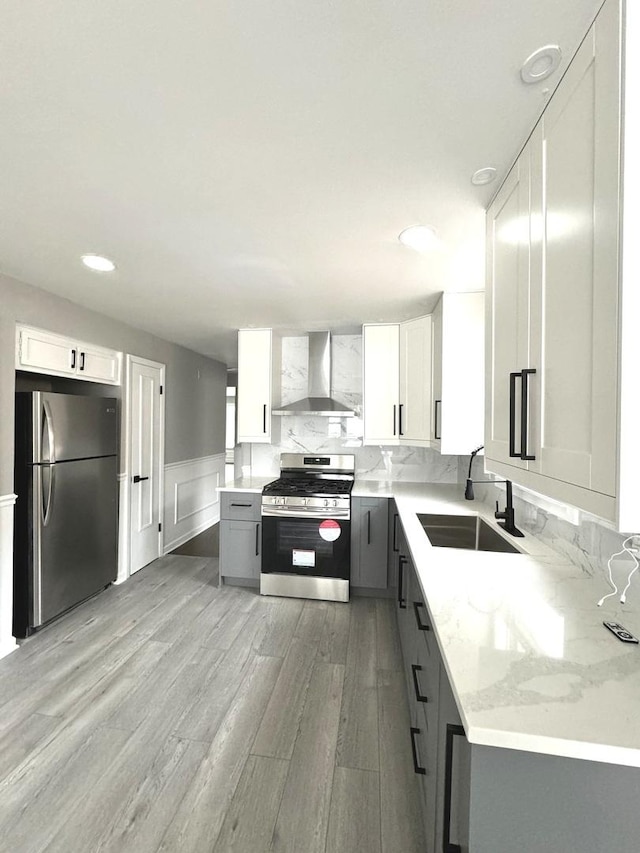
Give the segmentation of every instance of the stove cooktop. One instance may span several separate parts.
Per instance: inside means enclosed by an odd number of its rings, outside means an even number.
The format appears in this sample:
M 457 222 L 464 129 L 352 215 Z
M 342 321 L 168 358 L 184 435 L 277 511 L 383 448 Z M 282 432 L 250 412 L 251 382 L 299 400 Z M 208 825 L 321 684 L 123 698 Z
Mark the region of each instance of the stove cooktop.
M 297 496 L 348 496 L 352 490 L 353 484 L 353 479 L 327 479 L 316 477 L 297 477 L 282 477 L 266 485 L 263 490 L 262 495 Z

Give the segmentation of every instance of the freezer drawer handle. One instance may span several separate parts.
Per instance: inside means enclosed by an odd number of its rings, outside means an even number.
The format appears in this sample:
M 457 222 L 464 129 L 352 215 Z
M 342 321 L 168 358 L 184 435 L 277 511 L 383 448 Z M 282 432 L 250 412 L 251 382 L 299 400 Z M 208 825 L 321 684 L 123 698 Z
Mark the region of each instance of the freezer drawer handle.
M 144 481 L 149 480 L 149 477 L 147 476 L 134 475 L 133 479 L 133 483 L 138 483 Z

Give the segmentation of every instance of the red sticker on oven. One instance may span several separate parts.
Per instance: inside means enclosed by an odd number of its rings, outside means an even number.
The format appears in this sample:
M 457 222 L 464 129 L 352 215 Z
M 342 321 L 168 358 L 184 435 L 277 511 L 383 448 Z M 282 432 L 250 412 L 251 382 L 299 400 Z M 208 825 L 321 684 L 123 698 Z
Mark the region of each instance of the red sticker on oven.
M 338 522 L 332 519 L 328 519 L 321 522 L 319 526 L 319 533 L 322 539 L 326 541 L 332 542 L 338 539 L 341 534 L 341 528 Z

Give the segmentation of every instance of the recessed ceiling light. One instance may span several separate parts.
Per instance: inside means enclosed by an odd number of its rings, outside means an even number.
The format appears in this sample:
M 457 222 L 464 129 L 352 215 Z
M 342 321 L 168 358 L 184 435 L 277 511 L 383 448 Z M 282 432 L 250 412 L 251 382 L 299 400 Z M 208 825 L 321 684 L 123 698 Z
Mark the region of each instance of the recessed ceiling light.
M 439 246 L 439 240 L 435 230 L 431 226 L 423 225 L 414 225 L 403 230 L 398 237 L 399 241 L 404 245 L 419 252 L 426 252 Z
M 478 186 L 491 183 L 495 178 L 497 174 L 497 170 L 493 167 L 484 167 L 474 172 L 471 178 L 471 183 Z
M 106 257 L 94 254 L 86 254 L 82 256 L 83 264 L 94 271 L 105 272 L 109 272 L 114 271 L 116 267 L 115 263 Z
M 551 75 L 559 66 L 562 56 L 561 50 L 558 45 L 547 45 L 540 48 L 530 55 L 525 61 L 521 69 L 521 78 L 526 83 L 535 83 L 545 79 Z

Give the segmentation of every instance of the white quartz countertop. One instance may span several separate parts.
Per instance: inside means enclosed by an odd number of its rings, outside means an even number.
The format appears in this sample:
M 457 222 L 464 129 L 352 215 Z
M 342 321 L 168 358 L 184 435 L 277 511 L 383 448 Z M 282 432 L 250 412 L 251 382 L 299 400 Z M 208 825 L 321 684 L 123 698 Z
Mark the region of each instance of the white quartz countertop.
M 461 500 L 460 487 L 395 484 L 393 489 L 400 518 L 468 739 L 472 743 L 640 767 L 640 646 L 620 643 L 602 624 L 603 619 L 620 622 L 634 634 L 640 637 L 640 577 L 635 577 L 625 606 L 615 596 L 599 608 L 596 602 L 610 590 L 602 577 L 593 578 L 532 536 L 510 540 L 527 553 L 519 554 L 469 551 L 432 547 L 415 513 L 479 514 L 498 530 L 491 513 L 479 503 Z M 629 560 L 617 564 L 625 578 L 634 564 Z
M 217 488 L 219 492 L 238 492 L 261 493 L 265 485 L 278 478 L 276 476 L 251 476 L 238 478 L 233 481 Z

